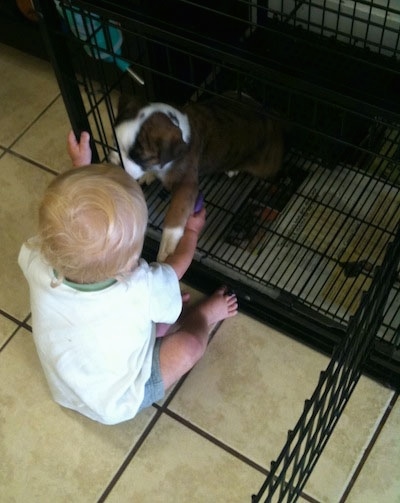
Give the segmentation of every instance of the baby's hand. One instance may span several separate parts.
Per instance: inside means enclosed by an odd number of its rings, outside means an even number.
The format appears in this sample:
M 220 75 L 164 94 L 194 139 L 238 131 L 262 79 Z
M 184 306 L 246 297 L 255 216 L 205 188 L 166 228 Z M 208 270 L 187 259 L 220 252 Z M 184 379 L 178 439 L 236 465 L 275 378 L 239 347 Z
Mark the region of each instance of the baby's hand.
M 68 135 L 67 140 L 67 150 L 72 162 L 74 167 L 80 167 L 85 166 L 90 164 L 92 159 L 92 155 L 90 145 L 90 137 L 89 133 L 85 131 L 81 133 L 80 140 L 78 142 L 73 131 L 71 130 Z
M 206 211 L 204 207 L 200 210 L 200 211 L 191 215 L 188 219 L 185 228 L 185 230 L 189 230 L 193 231 L 197 234 L 201 233 L 200 232 L 203 228 L 205 224 L 206 218 Z

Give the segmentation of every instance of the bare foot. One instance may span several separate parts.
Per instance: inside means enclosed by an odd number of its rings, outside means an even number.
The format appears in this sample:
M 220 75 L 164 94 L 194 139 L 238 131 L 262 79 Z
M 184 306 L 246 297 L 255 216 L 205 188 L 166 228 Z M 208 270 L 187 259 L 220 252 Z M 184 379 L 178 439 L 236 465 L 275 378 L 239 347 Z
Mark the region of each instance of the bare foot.
M 181 329 L 162 339 L 160 349 L 160 368 L 165 389 L 167 389 L 192 368 L 203 356 L 208 344 L 210 336 L 210 328 L 216 323 L 225 319 L 236 315 L 238 310 L 238 302 L 235 294 L 228 293 L 226 287 L 222 287 L 206 299 L 201 301 L 197 306 L 193 306 L 182 319 Z
M 68 135 L 67 140 L 67 150 L 72 162 L 74 167 L 80 167 L 88 165 L 91 163 L 92 155 L 90 145 L 90 137 L 89 133 L 85 131 L 81 133 L 80 138 L 78 142 L 73 131 L 71 130 Z
M 238 303 L 236 295 L 232 293 L 227 293 L 226 287 L 221 287 L 214 292 L 211 296 L 200 303 L 197 307 L 206 320 L 209 326 L 225 319 L 236 315 L 238 311 Z

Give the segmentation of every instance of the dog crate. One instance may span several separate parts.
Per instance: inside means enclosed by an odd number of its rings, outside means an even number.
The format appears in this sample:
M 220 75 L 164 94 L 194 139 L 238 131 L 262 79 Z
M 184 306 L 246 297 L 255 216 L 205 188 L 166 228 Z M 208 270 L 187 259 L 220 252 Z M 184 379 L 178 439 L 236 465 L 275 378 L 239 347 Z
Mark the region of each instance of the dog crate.
M 400 7 L 393 0 L 308 0 L 202 0 L 58 1 L 50 2 L 35 0 L 48 50 L 74 131 L 90 130 L 94 160 L 106 160 L 112 151 L 118 152 L 113 126 L 116 117 L 118 96 L 126 93 L 152 101 L 182 104 L 234 91 L 238 107 L 244 94 L 258 101 L 260 112 L 283 121 L 285 129 L 285 156 L 281 176 L 271 183 L 242 174 L 235 177 L 209 176 L 200 181 L 207 208 L 207 225 L 199 241 L 195 259 L 184 280 L 205 291 L 210 291 L 223 281 L 237 292 L 242 310 L 333 357 L 303 413 L 259 493 L 253 496 L 253 501 L 293 501 L 298 497 L 362 371 L 389 386 L 400 389 L 400 230 L 400 65 L 399 61 Z M 158 181 L 144 187 L 150 218 L 144 253 L 149 260 L 155 259 L 162 230 L 162 220 L 170 197 Z

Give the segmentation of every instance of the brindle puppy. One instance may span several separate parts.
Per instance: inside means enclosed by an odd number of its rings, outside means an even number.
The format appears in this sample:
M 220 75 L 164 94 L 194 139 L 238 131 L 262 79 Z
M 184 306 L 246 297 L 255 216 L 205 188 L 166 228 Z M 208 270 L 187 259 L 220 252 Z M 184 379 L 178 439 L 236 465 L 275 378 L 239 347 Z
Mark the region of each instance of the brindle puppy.
M 142 183 L 147 182 L 157 177 L 171 193 L 171 201 L 165 217 L 163 232 L 157 260 L 162 261 L 174 251 L 182 235 L 187 219 L 192 212 L 198 193 L 198 179 L 204 175 L 226 172 L 230 175 L 238 171 L 245 171 L 262 178 L 273 179 L 278 173 L 281 167 L 283 154 L 283 136 L 280 122 L 265 115 L 258 104 L 250 98 L 242 97 L 240 101 L 233 100 L 231 95 L 196 103 L 190 103 L 183 108 L 174 107 L 165 103 L 155 103 L 144 105 L 134 100 L 120 100 L 115 129 L 120 154 L 124 167 L 129 174 Z M 115 151 L 110 157 L 111 162 L 120 163 L 119 155 Z

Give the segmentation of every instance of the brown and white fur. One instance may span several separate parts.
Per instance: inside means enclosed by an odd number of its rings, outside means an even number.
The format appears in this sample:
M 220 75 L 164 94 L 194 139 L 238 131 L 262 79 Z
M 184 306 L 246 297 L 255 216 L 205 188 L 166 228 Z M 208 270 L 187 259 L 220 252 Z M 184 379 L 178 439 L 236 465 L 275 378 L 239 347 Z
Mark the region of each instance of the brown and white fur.
M 273 179 L 277 174 L 282 164 L 283 148 L 282 131 L 279 122 L 268 117 L 260 111 L 259 105 L 250 98 L 245 98 L 238 103 L 226 98 L 215 98 L 200 103 L 190 103 L 183 108 L 175 107 L 165 103 L 153 103 L 143 106 L 134 100 L 126 101 L 121 98 L 115 128 L 115 132 L 123 165 L 126 171 L 141 183 L 148 183 L 155 177 L 159 179 L 167 190 L 171 191 L 171 201 L 165 217 L 161 242 L 157 259 L 162 261 L 174 251 L 183 233 L 187 219 L 192 212 L 198 193 L 199 176 L 226 172 L 230 174 L 240 171 L 245 171 L 262 178 Z M 117 152 L 113 152 L 110 161 L 120 165 L 120 158 Z

